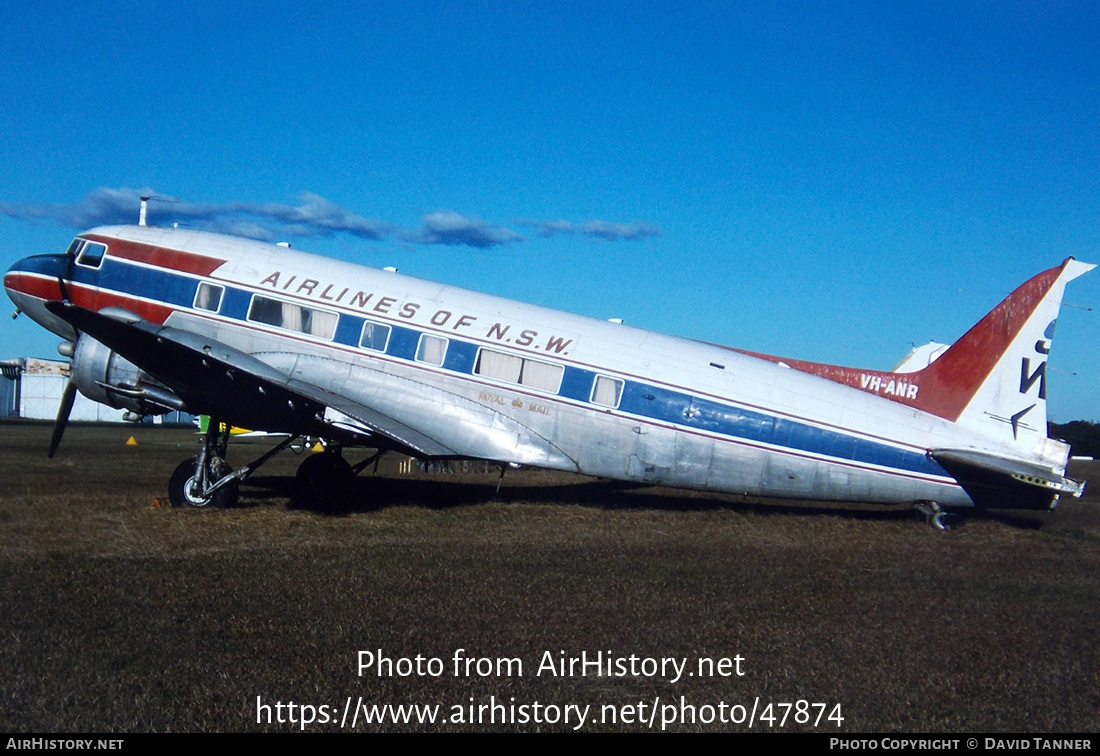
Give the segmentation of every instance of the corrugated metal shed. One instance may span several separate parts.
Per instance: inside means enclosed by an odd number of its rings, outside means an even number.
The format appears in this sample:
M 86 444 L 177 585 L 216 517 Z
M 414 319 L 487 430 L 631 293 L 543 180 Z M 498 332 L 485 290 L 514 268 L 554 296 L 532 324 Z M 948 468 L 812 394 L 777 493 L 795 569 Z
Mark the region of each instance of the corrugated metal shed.
M 69 363 L 32 358 L 21 358 L 0 363 L 0 417 L 51 420 L 56 418 L 62 395 L 69 376 Z M 123 422 L 124 410 L 115 409 L 88 399 L 78 393 L 69 420 L 80 422 Z M 154 421 L 191 423 L 192 416 L 184 413 L 173 412 Z
M 18 393 L 21 368 L 17 361 L 0 362 L 0 418 L 16 417 L 18 413 Z
M 28 373 L 23 374 L 21 382 L 19 416 L 30 419 L 55 419 L 61 399 L 68 376 L 54 373 Z M 104 422 L 122 422 L 124 410 L 114 409 L 90 400 L 78 393 L 70 417 L 71 421 Z

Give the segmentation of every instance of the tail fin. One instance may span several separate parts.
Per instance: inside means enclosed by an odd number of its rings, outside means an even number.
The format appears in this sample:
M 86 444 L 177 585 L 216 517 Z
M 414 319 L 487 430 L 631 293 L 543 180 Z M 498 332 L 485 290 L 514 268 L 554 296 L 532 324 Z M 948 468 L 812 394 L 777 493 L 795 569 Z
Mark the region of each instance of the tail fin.
M 1046 439 L 1046 376 L 1047 360 L 1065 285 L 1095 267 L 1069 258 L 1061 265 L 1038 274 L 1019 287 L 926 368 L 912 375 L 920 387 L 920 408 L 981 431 L 1023 442 L 1025 436 L 1036 433 Z M 1030 451 L 1037 438 L 1032 435 L 1025 444 Z
M 746 353 L 825 377 L 970 427 L 978 433 L 995 436 L 1027 453 L 1036 453 L 1036 446 L 1046 440 L 1046 362 L 1065 285 L 1096 266 L 1068 258 L 1060 266 L 1044 271 L 1021 285 L 950 347 L 920 370 L 909 372 L 873 371 L 786 359 L 750 352 Z

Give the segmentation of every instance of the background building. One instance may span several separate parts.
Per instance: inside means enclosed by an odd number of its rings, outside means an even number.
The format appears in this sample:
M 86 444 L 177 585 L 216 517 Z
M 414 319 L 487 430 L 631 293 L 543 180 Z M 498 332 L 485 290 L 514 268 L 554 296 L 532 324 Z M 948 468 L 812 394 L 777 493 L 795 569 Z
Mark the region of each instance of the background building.
M 70 367 L 68 362 L 44 360 L 33 358 L 19 358 L 0 363 L 0 418 L 16 418 L 54 420 L 57 414 L 64 388 L 69 378 Z M 112 408 L 90 400 L 78 393 L 70 417 L 71 422 L 123 422 L 124 410 Z M 194 416 L 174 411 L 165 415 L 152 418 L 149 422 L 190 423 Z

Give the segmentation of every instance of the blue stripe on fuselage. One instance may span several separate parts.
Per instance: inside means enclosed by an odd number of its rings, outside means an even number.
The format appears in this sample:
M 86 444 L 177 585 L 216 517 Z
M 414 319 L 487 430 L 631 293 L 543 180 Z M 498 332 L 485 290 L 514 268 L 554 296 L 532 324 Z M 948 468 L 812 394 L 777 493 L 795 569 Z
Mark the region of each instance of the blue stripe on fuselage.
M 194 302 L 197 280 L 163 269 L 136 266 L 120 259 L 106 256 L 98 270 L 74 265 L 73 281 L 105 289 L 128 293 L 165 304 L 190 308 Z
M 631 379 L 626 379 L 618 412 L 713 435 L 930 476 L 947 477 L 946 472 L 923 453 L 773 415 L 731 405 Z M 107 255 L 99 271 L 76 266 L 72 276 L 77 282 L 191 309 L 199 280 L 173 271 L 135 265 Z M 591 406 L 590 399 L 596 372 L 566 364 L 558 396 Z M 414 364 L 420 334 L 429 332 L 390 323 L 391 333 L 385 355 Z M 453 373 L 472 376 L 479 344 L 450 337 L 443 369 Z M 217 281 L 225 289 L 220 316 L 244 324 L 253 291 Z M 340 310 L 334 342 L 356 350 L 365 318 Z

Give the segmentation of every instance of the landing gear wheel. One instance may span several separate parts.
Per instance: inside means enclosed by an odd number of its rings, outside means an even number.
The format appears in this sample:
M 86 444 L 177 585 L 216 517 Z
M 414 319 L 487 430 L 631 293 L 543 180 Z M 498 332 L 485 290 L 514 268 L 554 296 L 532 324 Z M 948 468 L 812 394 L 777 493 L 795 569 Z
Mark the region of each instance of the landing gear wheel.
M 329 452 L 311 454 L 299 466 L 295 476 L 294 501 L 297 506 L 325 511 L 338 511 L 346 509 L 346 499 L 350 485 L 355 476 L 350 464 L 342 456 Z
M 919 501 L 914 503 L 914 507 L 934 529 L 943 532 L 951 529 L 955 526 L 958 516 L 942 509 L 938 503 L 933 501 Z
M 956 526 L 958 518 L 957 515 L 945 511 L 941 511 L 930 518 L 931 523 L 938 531 L 947 531 L 952 529 Z
M 214 508 L 229 508 L 235 506 L 239 497 L 239 481 L 232 480 L 209 496 L 203 496 L 196 483 L 198 460 L 197 455 L 179 464 L 171 476 L 169 484 L 169 497 L 173 507 Z M 232 467 L 222 459 L 216 457 L 211 464 L 213 481 L 216 481 L 233 472 Z

